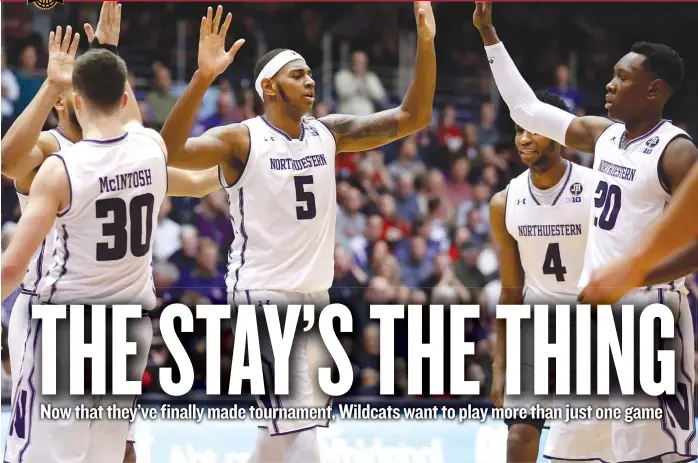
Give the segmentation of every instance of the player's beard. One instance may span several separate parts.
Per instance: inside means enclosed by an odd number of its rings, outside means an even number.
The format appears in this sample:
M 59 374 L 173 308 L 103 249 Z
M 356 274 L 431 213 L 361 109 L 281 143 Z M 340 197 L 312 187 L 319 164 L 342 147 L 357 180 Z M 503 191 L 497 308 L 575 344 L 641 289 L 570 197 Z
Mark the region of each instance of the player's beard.
M 67 106 L 67 110 L 69 117 L 70 122 L 80 131 L 82 131 L 82 128 L 78 120 L 75 110 L 72 106 Z
M 290 100 L 284 91 L 280 83 L 278 87 L 279 95 L 284 103 L 290 104 L 291 102 Z

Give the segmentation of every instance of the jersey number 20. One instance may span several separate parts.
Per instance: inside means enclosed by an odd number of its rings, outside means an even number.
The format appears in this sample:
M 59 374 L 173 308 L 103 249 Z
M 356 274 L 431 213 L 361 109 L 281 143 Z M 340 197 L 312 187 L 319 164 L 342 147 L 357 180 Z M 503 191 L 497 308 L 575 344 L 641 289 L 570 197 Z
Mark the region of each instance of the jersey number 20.
M 131 254 L 136 257 L 142 257 L 150 250 L 153 222 L 154 196 L 149 193 L 133 197 L 128 205 L 122 198 L 111 198 L 98 200 L 95 204 L 97 219 L 107 218 L 112 214 L 113 221 L 102 224 L 102 233 L 104 237 L 111 237 L 113 241 L 113 247 L 107 243 L 97 243 L 96 252 L 96 261 L 112 261 L 121 259 L 125 257 L 129 247 L 129 240 Z M 143 216 L 145 212 L 145 235 L 143 238 Z M 129 221 L 130 227 L 126 228 Z
M 600 181 L 595 192 L 598 196 L 594 198 L 594 204 L 595 208 L 603 208 L 599 217 L 594 217 L 594 225 L 599 227 L 604 230 L 613 230 L 621 207 L 621 190 L 619 186 L 614 184 L 609 185 L 606 181 Z

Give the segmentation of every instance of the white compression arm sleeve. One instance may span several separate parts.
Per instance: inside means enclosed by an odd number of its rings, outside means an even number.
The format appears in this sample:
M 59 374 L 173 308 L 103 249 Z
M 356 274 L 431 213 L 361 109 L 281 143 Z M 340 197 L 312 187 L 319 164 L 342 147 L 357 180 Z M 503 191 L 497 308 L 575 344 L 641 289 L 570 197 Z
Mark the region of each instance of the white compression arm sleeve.
M 534 92 L 522 77 L 501 41 L 485 48 L 492 72 L 499 91 L 510 110 L 510 114 L 515 123 L 527 130 L 544 136 L 564 145 L 568 127 L 575 118 L 573 114 L 548 104 L 544 103 L 537 99 Z

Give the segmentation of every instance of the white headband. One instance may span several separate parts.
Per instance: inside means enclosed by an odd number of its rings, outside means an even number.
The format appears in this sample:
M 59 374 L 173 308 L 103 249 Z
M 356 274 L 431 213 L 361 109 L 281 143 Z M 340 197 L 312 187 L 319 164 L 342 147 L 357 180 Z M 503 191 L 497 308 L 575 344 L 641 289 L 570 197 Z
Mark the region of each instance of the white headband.
M 255 88 L 259 96 L 263 99 L 263 92 L 261 84 L 263 79 L 274 77 L 279 71 L 283 67 L 290 62 L 296 60 L 301 60 L 305 62 L 304 58 L 296 52 L 291 50 L 285 50 L 278 54 L 266 64 L 255 81 Z

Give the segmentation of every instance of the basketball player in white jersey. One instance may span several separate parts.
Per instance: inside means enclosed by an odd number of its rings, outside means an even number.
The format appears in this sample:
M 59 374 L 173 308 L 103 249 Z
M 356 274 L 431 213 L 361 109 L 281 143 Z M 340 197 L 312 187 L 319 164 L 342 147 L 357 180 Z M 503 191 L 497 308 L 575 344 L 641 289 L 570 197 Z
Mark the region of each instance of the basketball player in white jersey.
M 167 189 L 166 149 L 160 135 L 133 122 L 126 131 L 120 114 L 128 99 L 126 91 L 126 66 L 122 60 L 108 50 L 90 50 L 75 61 L 72 73 L 73 105 L 83 133 L 81 141 L 44 160 L 31 186 L 29 201 L 17 226 L 18 233 L 2 257 L 2 298 L 20 284 L 32 257 L 55 223 L 56 236 L 53 265 L 39 283 L 28 310 L 35 304 L 86 304 L 86 326 L 91 326 L 90 305 L 128 303 L 141 305 L 145 311 L 155 306 L 151 265 L 152 259 L 153 224 Z M 55 406 L 108 406 L 112 403 L 122 407 L 132 404 L 134 397 L 67 396 L 68 349 L 66 325 L 59 325 L 57 348 L 58 395 L 46 400 L 38 389 L 41 379 L 41 321 L 33 318 L 28 325 L 24 352 L 18 373 L 20 378 L 15 391 L 15 401 L 4 460 L 10 462 L 122 462 L 129 426 L 128 420 L 79 420 L 75 416 L 60 422 L 40 419 L 41 404 L 48 402 Z M 144 316 L 129 326 L 130 337 L 138 346 L 134 361 L 129 364 L 129 379 L 140 379 L 145 369 L 152 331 L 149 317 Z M 58 48 L 68 53 L 69 37 L 63 43 L 52 33 L 49 42 L 54 54 Z M 76 36 L 70 46 L 73 56 L 78 45 Z
M 264 115 L 243 122 L 213 129 L 196 138 L 187 138 L 196 111 L 207 88 L 231 63 L 244 41 L 239 39 L 227 53 L 223 47 L 231 18 L 230 13 L 222 22 L 222 7 L 218 7 L 214 18 L 211 7 L 201 23 L 198 68 L 188 87 L 171 112 L 161 132 L 168 148 L 170 166 L 195 170 L 219 166 L 221 180 L 228 193 L 235 237 L 230 254 L 227 281 L 230 302 L 234 305 L 277 303 L 280 307 L 292 302 L 312 304 L 321 309 L 329 303 L 328 291 L 333 279 L 334 230 L 336 215 L 335 154 L 345 151 L 360 151 L 379 147 L 422 129 L 430 123 L 436 76 L 436 63 L 434 46 L 435 22 L 429 2 L 414 2 L 418 36 L 415 76 L 402 104 L 397 108 L 365 117 L 337 115 L 304 122 L 301 117 L 312 110 L 315 94 L 310 68 L 298 52 L 278 49 L 268 53 L 257 63 L 254 75 L 256 91 L 265 104 Z M 316 427 L 328 422 L 274 420 L 261 429 L 250 462 L 287 463 L 292 462 L 315 463 L 320 461 Z M 319 387 L 311 382 L 305 340 L 297 335 L 291 361 L 291 396 L 258 398 L 262 407 L 322 407 L 330 403 L 327 397 L 319 398 Z M 265 375 L 273 371 L 272 358 L 268 345 L 262 347 Z
M 658 220 L 665 206 L 698 158 L 698 150 L 685 132 L 661 117 L 667 101 L 680 85 L 683 77 L 683 62 L 676 52 L 662 44 L 638 43 L 616 63 L 613 78 L 607 85 L 606 107 L 609 112 L 609 119 L 601 117 L 577 117 L 540 101 L 519 73 L 492 26 L 491 2 L 476 3 L 473 21 L 481 35 L 496 83 L 514 121 L 520 126 L 583 152 L 595 154 L 593 166 L 598 176 L 592 212 L 589 218 L 589 235 L 580 289 L 585 286 L 594 270 L 631 250 L 654 222 Z M 677 395 L 653 397 L 636 393 L 634 397 L 609 395 L 610 406 L 662 407 L 665 413 L 661 420 L 624 422 L 612 421 L 612 449 L 617 461 L 651 461 L 672 462 L 693 460 L 697 456 L 695 435 L 694 384 L 694 329 L 683 282 L 682 278 L 646 287 L 636 287 L 620 302 L 641 308 L 653 303 L 664 303 L 675 312 L 677 332 L 672 347 L 676 350 Z M 557 446 L 555 436 L 549 436 L 546 457 L 561 460 L 573 457 L 577 449 Z
M 494 195 L 490 203 L 490 217 L 492 232 L 499 246 L 500 271 L 502 286 L 499 303 L 508 305 L 531 304 L 574 304 L 577 296 L 577 286 L 582 270 L 587 239 L 588 217 L 593 196 L 594 172 L 586 167 L 576 165 L 562 157 L 560 144 L 537 134 L 528 131 L 517 125 L 515 142 L 521 161 L 530 168 L 511 181 L 506 189 Z M 497 338 L 493 368 L 492 400 L 497 407 L 530 407 L 536 404 L 553 405 L 547 397 L 534 396 L 533 345 L 533 320 L 521 322 L 521 396 L 504 395 L 506 364 L 506 323 L 501 319 L 497 324 Z M 540 436 L 546 420 L 529 416 L 505 421 L 509 429 L 507 441 L 507 463 L 535 463 L 538 458 Z M 590 456 L 597 454 L 603 440 L 610 437 L 585 422 L 576 423 L 579 435 L 584 434 Z M 541 101 L 566 111 L 567 107 L 561 98 L 547 92 L 540 92 L 535 95 Z
M 44 159 L 53 153 L 58 153 L 82 139 L 82 131 L 68 94 L 71 90 L 72 66 L 76 50 L 49 47 L 49 62 L 46 81 L 30 104 L 14 122 L 2 140 L 2 174 L 13 179 L 21 208 L 24 212 L 29 199 L 28 194 L 37 171 Z M 29 320 L 29 302 L 40 280 L 53 263 L 54 230 L 52 230 L 33 257 L 12 308 L 8 331 L 8 342 L 13 380 L 16 386 Z M 202 197 L 220 187 L 216 168 L 200 172 L 168 168 L 168 196 L 185 196 Z M 104 2 L 96 30 L 86 23 L 85 30 L 91 47 L 116 50 L 120 33 L 121 5 L 114 2 Z M 126 123 L 133 121 L 141 122 L 141 115 L 131 89 L 127 83 L 127 90 L 130 97 L 123 111 L 122 120 Z M 130 427 L 124 462 L 135 463 L 133 426 Z M 57 112 L 58 128 L 42 132 L 42 127 L 52 108 Z M 68 25 L 64 42 L 66 46 L 70 43 L 72 28 Z M 56 40 L 61 41 L 62 32 L 60 26 L 56 32 Z M 79 33 L 73 39 L 79 41 Z

